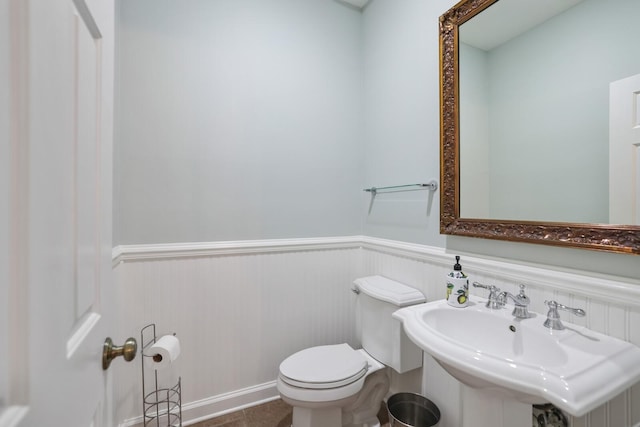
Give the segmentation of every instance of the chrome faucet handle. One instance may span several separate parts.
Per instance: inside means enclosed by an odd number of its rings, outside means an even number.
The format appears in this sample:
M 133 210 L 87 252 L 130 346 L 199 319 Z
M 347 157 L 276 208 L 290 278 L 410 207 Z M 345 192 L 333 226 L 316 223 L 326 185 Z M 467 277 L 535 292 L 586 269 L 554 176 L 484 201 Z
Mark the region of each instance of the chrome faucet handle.
M 493 285 L 485 285 L 479 282 L 474 282 L 471 284 L 475 287 L 482 288 L 490 290 L 490 292 L 499 292 L 500 290 L 500 289 Z
M 515 318 L 524 319 L 531 317 L 528 311 L 528 306 L 530 303 L 530 299 L 525 293 L 525 285 L 520 283 L 520 291 L 517 296 L 505 291 L 500 294 L 500 298 L 503 302 L 504 305 L 507 302 L 508 298 L 512 299 L 514 303 L 514 308 L 512 314 Z
M 561 330 L 565 329 L 565 328 L 560 319 L 560 316 L 558 312 L 558 309 L 571 312 L 573 314 L 579 317 L 584 317 L 586 314 L 585 310 L 577 308 L 572 308 L 559 303 L 553 300 L 549 301 L 545 301 L 545 303 L 549 308 L 546 321 L 544 322 L 544 326 L 552 330 Z
M 518 296 L 518 300 L 521 301 L 517 304 L 523 305 L 527 305 L 531 302 L 530 301 L 529 297 L 525 294 L 525 290 L 526 286 L 524 284 L 520 284 L 519 286 L 520 290 Z
M 485 306 L 491 309 L 498 309 L 504 307 L 504 299 L 501 299 L 500 294 L 500 289 L 493 285 L 485 285 L 478 282 L 473 282 L 472 285 L 478 288 L 483 288 L 489 290 L 489 294 L 487 302 Z

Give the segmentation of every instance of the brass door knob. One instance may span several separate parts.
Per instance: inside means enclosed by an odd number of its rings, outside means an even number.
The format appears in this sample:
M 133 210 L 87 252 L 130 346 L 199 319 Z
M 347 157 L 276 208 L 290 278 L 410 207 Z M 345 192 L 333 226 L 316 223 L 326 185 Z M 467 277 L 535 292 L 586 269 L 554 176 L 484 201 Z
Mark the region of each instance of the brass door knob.
M 103 349 L 102 366 L 104 370 L 108 369 L 112 360 L 121 355 L 127 361 L 132 361 L 135 357 L 137 350 L 137 341 L 132 337 L 128 338 L 125 342 L 123 346 L 114 346 L 110 336 L 104 341 Z

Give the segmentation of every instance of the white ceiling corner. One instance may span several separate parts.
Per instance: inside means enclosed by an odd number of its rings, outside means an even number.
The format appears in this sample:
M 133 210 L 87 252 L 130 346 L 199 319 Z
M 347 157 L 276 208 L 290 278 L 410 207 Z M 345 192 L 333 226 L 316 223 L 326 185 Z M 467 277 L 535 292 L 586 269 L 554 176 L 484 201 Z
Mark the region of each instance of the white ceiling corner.
M 365 7 L 370 0 L 339 0 L 341 1 L 348 4 L 355 6 L 357 8 L 361 9 Z

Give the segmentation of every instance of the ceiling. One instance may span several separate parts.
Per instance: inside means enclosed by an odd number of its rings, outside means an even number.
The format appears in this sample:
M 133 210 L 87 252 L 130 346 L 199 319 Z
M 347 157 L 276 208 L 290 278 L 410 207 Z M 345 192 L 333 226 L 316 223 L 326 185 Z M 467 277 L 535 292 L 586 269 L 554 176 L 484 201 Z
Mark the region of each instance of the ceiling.
M 356 7 L 356 8 L 361 9 L 365 7 L 370 0 L 338 0 L 344 3 L 346 3 Z
M 460 27 L 460 40 L 464 43 L 486 51 L 490 50 L 542 23 L 552 17 L 574 6 L 584 0 L 500 0 L 478 15 Z

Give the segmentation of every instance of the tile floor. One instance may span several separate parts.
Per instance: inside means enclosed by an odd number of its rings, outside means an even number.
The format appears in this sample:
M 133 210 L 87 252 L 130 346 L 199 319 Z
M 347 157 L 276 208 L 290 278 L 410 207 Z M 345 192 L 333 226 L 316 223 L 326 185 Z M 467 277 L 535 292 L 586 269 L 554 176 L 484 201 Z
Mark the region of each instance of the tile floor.
M 292 420 L 292 407 L 280 399 L 277 400 L 218 417 L 197 423 L 192 425 L 192 427 L 290 427 Z M 383 403 L 377 417 L 381 420 L 382 427 L 388 427 L 388 417 L 385 404 Z

